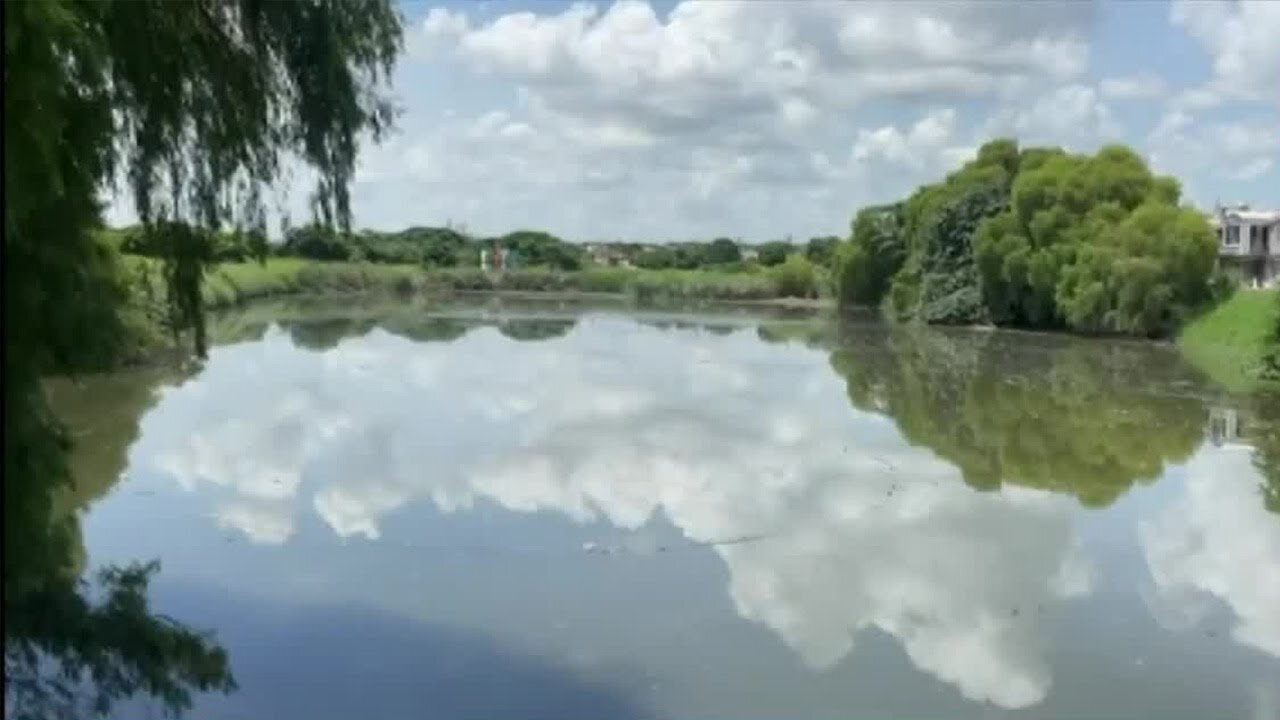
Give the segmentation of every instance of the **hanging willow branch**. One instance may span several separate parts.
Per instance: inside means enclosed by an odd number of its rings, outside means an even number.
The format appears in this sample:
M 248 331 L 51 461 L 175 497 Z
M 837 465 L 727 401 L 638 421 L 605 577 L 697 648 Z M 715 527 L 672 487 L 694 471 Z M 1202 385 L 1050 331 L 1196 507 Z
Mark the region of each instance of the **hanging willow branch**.
M 101 193 L 122 179 L 153 246 L 164 248 L 164 282 L 172 327 L 194 329 L 197 353 L 205 350 L 201 281 L 210 258 L 210 234 L 229 225 L 265 238 L 263 197 L 293 165 L 311 166 L 319 177 L 313 198 L 316 220 L 348 229 L 350 222 L 349 186 L 361 138 L 380 139 L 392 119 L 387 82 L 402 41 L 401 21 L 392 0 L 30 0 L 4 3 L 4 394 L 4 602 L 7 717 L 105 716 L 112 701 L 144 692 L 175 712 L 190 705 L 191 692 L 234 688 L 225 653 L 209 639 L 151 614 L 144 600 L 150 569 L 104 574 L 105 599 L 92 603 L 76 580 L 79 538 L 74 514 L 56 513 L 55 496 L 71 482 L 67 461 L 70 440 L 48 406 L 40 381 L 44 374 L 107 367 L 127 343 L 121 284 L 115 281 L 112 256 L 91 235 L 102 222 Z M 59 680 L 89 681 L 95 699 L 83 713 L 62 702 L 69 687 Z
M 203 353 L 203 322 L 199 286 L 208 258 L 204 231 L 215 231 L 227 224 L 265 234 L 263 196 L 291 165 L 308 164 L 319 174 L 312 200 L 316 220 L 348 230 L 350 222 L 349 188 L 361 135 L 379 140 L 393 119 L 392 105 L 384 92 L 401 44 L 400 18 L 386 0 L 336 0 L 275 2 L 267 0 L 173 2 L 169 0 L 128 0 L 101 3 L 101 33 L 107 52 L 103 72 L 118 130 L 117 155 L 147 233 L 174 233 L 166 271 L 176 315 L 195 331 L 197 352 Z

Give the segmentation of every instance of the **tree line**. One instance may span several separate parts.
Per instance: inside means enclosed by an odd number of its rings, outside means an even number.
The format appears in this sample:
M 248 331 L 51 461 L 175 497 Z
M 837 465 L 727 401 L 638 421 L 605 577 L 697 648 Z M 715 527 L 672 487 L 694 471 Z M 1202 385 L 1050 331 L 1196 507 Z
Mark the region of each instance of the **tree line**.
M 1217 241 L 1205 216 L 1180 202 L 1181 188 L 1174 178 L 1154 175 L 1136 153 L 1120 145 L 1105 146 L 1093 154 L 1080 154 L 1049 147 L 1020 148 L 1015 140 L 999 139 L 986 143 L 973 159 L 940 181 L 920 187 L 902 201 L 863 209 L 854 217 L 850 240 L 842 245 L 837 263 L 837 293 L 844 303 L 882 306 L 893 318 L 947 324 L 979 324 L 1149 336 L 1168 335 L 1197 309 L 1229 292 L 1230 282 L 1215 272 Z
M 495 237 L 475 237 L 455 228 L 416 226 L 397 231 L 358 230 L 346 233 L 330 225 L 311 223 L 286 230 L 282 243 L 270 244 L 259 230 L 205 232 L 204 251 L 209 262 L 243 262 L 265 254 L 316 260 L 420 265 L 439 268 L 478 266 L 482 250 L 497 246 L 516 255 L 523 266 L 572 271 L 593 263 L 585 244 L 567 241 L 548 232 L 536 230 L 519 230 Z M 609 260 L 645 269 L 702 269 L 737 270 L 748 266 L 777 267 L 795 254 L 818 266 L 829 266 L 840 238 L 830 236 L 812 238 L 805 244 L 774 240 L 754 247 L 723 237 L 707 242 L 688 241 L 660 244 L 631 242 L 599 243 Z M 123 253 L 161 258 L 169 256 L 168 239 L 139 225 L 100 231 L 103 242 Z

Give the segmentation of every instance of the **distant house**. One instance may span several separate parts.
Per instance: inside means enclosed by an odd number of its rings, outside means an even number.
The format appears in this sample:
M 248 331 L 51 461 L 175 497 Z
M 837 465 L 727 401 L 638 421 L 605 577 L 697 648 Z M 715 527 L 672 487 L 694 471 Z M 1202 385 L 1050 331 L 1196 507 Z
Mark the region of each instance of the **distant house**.
M 1280 210 L 1255 210 L 1246 205 L 1218 206 L 1210 217 L 1210 221 L 1218 234 L 1220 265 L 1229 273 L 1235 276 L 1246 286 L 1258 288 L 1275 286 L 1280 280 Z
M 586 244 L 585 249 L 589 262 L 594 265 L 620 267 L 632 267 L 626 248 L 611 243 Z

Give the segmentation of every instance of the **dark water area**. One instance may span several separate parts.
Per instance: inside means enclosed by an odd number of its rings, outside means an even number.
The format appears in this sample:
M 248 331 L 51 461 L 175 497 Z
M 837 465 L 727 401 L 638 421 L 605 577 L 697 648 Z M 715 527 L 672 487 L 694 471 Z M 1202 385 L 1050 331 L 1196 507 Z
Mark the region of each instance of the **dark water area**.
M 78 440 L 75 462 L 86 568 L 159 558 L 151 595 L 157 610 L 215 633 L 229 653 L 240 691 L 199 698 L 190 717 L 202 720 L 264 718 L 1280 718 L 1280 400 L 1219 393 L 1164 345 L 1015 333 L 892 328 L 875 322 L 760 310 L 638 311 L 621 306 L 476 301 L 457 305 L 371 306 L 330 302 L 255 306 L 215 322 L 216 347 L 199 370 L 127 372 L 52 389 Z M 135 703 L 117 717 L 160 717 L 159 708 Z

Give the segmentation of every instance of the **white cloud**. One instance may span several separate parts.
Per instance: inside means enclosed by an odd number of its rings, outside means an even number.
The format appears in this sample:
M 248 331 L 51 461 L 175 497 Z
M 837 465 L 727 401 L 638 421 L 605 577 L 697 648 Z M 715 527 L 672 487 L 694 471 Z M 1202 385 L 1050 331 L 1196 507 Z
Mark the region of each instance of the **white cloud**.
M 1275 167 L 1275 160 L 1270 157 L 1259 157 L 1251 160 L 1234 171 L 1231 176 L 1235 180 L 1251 180 L 1259 177 L 1267 173 Z
M 637 530 L 661 514 L 690 542 L 713 544 L 758 535 L 762 540 L 713 547 L 728 568 L 728 592 L 740 615 L 769 628 L 811 666 L 826 667 L 855 651 L 859 635 L 873 628 L 896 638 L 914 664 L 972 699 L 1010 708 L 1033 706 L 1046 696 L 1052 681 L 1046 654 L 1046 616 L 1032 610 L 1091 592 L 1093 576 L 1070 527 L 1073 499 L 1040 491 L 972 492 L 954 468 L 926 451 L 906 445 L 879 417 L 851 413 L 823 352 L 759 344 L 751 334 L 681 336 L 608 318 L 587 318 L 560 341 L 518 346 L 489 328 L 473 331 L 451 345 L 413 343 L 378 330 L 322 353 L 296 348 L 276 329 L 260 343 L 216 348 L 202 375 L 167 393 L 145 419 L 130 465 L 158 471 L 183 487 L 203 490 L 233 508 L 221 520 L 259 542 L 281 542 L 291 534 L 293 513 L 310 506 L 338 536 L 377 538 L 386 513 L 412 502 L 430 502 L 446 513 L 484 501 L 517 512 L 556 512 L 581 523 L 605 519 L 621 531 Z M 778 372 L 788 377 L 783 393 L 768 379 Z
M 1090 150 L 1099 144 L 1113 140 L 1122 130 L 1110 107 L 1097 90 L 1087 85 L 1071 84 L 1055 88 L 1033 98 L 1030 103 L 1013 106 L 996 115 L 986 127 L 986 135 L 1013 134 L 1024 144 L 1059 144 L 1078 150 Z
M 1198 594 L 1215 598 L 1229 607 L 1236 620 L 1231 635 L 1239 642 L 1280 658 L 1280 544 L 1280 522 L 1265 509 L 1259 495 L 1260 477 L 1247 451 L 1204 447 L 1186 467 L 1187 478 L 1182 494 L 1153 522 L 1141 527 L 1140 540 L 1158 592 L 1183 602 L 1198 603 Z M 1204 612 L 1192 610 L 1187 613 L 1193 620 Z
M 472 226 L 493 232 L 519 225 L 540 225 L 583 240 L 608 231 L 646 239 L 727 234 L 755 238 L 839 232 L 869 189 L 883 193 L 887 176 L 909 189 L 934 162 L 853 168 L 838 160 L 857 139 L 861 110 L 887 100 L 945 106 L 951 100 L 1004 97 L 1043 82 L 1060 83 L 1083 75 L 1092 10 L 1086 3 L 1040 3 L 1034 11 L 979 2 L 909 3 L 869 2 L 681 2 L 661 16 L 648 2 L 624 0 L 503 14 L 485 19 L 456 10 L 433 8 L 411 33 L 412 55 L 461 77 L 519 88 L 520 104 L 508 110 L 507 122 L 523 122 L 518 149 L 494 143 L 461 147 L 449 126 L 439 126 L 418 140 L 442 169 L 417 211 L 466 217 Z M 371 189 L 355 198 L 362 216 L 405 205 Z M 930 151 L 952 157 L 962 153 L 944 148 Z
M 802 128 L 809 125 L 818 116 L 819 112 L 810 102 L 800 97 L 786 97 L 780 102 L 779 112 L 784 125 L 788 127 Z
M 906 166 L 918 169 L 933 168 L 942 154 L 954 140 L 956 113 L 952 108 L 928 113 L 904 131 L 892 126 L 886 126 L 873 130 L 860 130 L 852 152 L 853 161 L 860 162 L 879 160 L 890 164 Z
M 243 501 L 237 500 L 216 510 L 214 516 L 217 526 L 222 528 L 238 530 L 255 543 L 274 545 L 284 543 L 294 532 L 292 508 L 288 502 L 275 507 L 269 504 L 249 504 Z
M 1014 135 L 1025 144 L 1054 144 L 1085 151 L 1117 139 L 1141 146 L 1152 111 L 1203 113 L 1212 107 L 1217 124 L 1277 123 L 1248 111 L 1276 107 L 1278 2 L 1175 3 L 1167 26 L 1098 29 L 1114 19 L 1091 3 L 1072 0 L 1021 3 L 957 0 L 931 2 L 728 0 L 678 2 L 668 9 L 645 0 L 536 4 L 517 12 L 471 6 L 430 8 L 408 29 L 408 52 L 394 80 L 403 108 L 400 135 L 361 156 L 353 198 L 356 225 L 384 229 L 456 221 L 481 234 L 538 226 L 575 240 L 624 239 L 659 240 L 737 236 L 752 241 L 842 233 L 859 206 L 901 196 L 972 155 L 972 149 L 996 135 Z M 1276 170 L 1257 155 L 1214 164 L 1217 138 L 1198 125 L 1177 138 L 1141 147 L 1203 200 L 1248 189 L 1262 202 Z M 1207 50 L 1208 82 L 1188 85 L 1186 69 L 1162 61 L 1158 47 L 1184 30 Z M 1149 65 L 1118 71 L 1103 64 L 1112 53 L 1097 42 L 1130 42 Z M 282 181 L 283 204 L 295 218 L 306 217 L 309 186 Z M 917 123 L 944 112 L 945 143 L 914 135 Z M 109 213 L 115 223 L 133 218 L 126 204 L 116 202 Z
M 1216 142 L 1224 153 L 1237 157 L 1273 152 L 1280 149 L 1280 127 L 1256 124 L 1230 123 L 1214 126 L 1213 131 Z
M 957 2 L 928 5 L 874 2 L 680 2 L 662 19 L 646 1 L 620 0 L 604 8 L 580 3 L 554 14 L 513 13 L 476 27 L 447 10 L 431 12 L 419 31 L 439 42 L 454 43 L 461 56 L 480 69 L 525 81 L 560 109 L 587 115 L 624 111 L 647 114 L 652 122 L 691 120 L 713 123 L 724 109 L 763 110 L 787 92 L 865 96 L 920 92 L 984 92 L 1008 82 L 1041 76 L 1065 79 L 1082 74 L 1088 50 L 1083 36 L 1091 10 L 1079 3 L 1043 5 L 1034 12 L 993 7 L 986 3 Z
M 1252 181 L 1264 187 L 1268 184 L 1262 178 L 1277 176 L 1275 159 L 1280 151 L 1280 131 L 1264 121 L 1253 120 L 1207 123 L 1200 122 L 1184 109 L 1175 106 L 1164 113 L 1149 133 L 1145 143 L 1150 155 L 1150 161 L 1155 169 L 1182 178 L 1188 195 L 1202 205 L 1211 205 L 1216 199 L 1226 201 L 1249 201 L 1265 205 L 1274 204 L 1274 192 L 1265 192 L 1255 197 L 1211 197 L 1206 191 L 1214 179 L 1235 182 Z
M 1159 97 L 1165 93 L 1166 87 L 1165 81 L 1159 76 L 1151 73 L 1144 73 L 1129 76 L 1105 78 L 1099 82 L 1099 91 L 1104 98 L 1119 100 L 1129 100 L 1150 99 Z
M 1277 102 L 1277 90 L 1280 86 L 1280 45 L 1275 41 L 1280 35 L 1280 4 L 1269 0 L 1239 0 L 1235 2 L 1200 2 L 1192 0 L 1175 0 L 1170 11 L 1171 22 L 1183 29 L 1206 50 L 1211 60 L 1213 77 L 1199 100 L 1209 101 L 1233 98 Z

